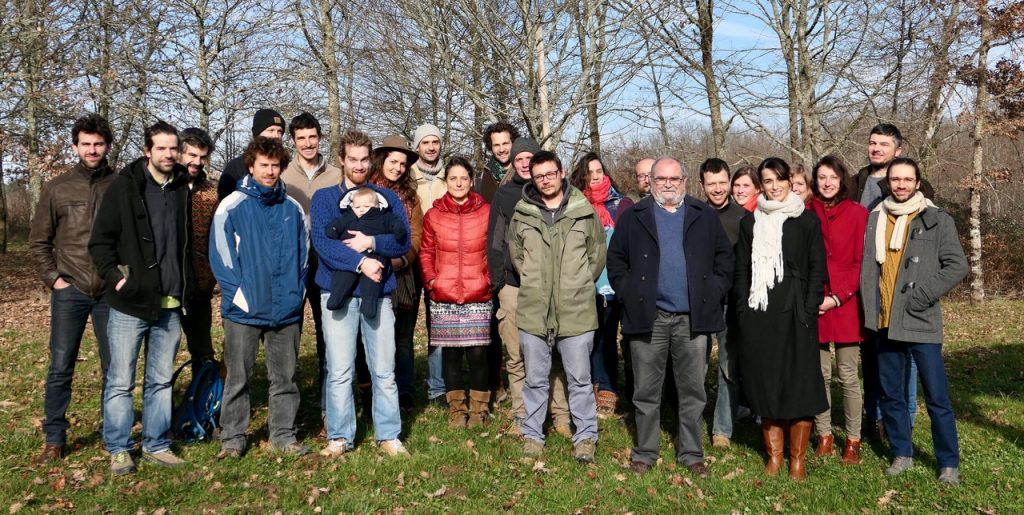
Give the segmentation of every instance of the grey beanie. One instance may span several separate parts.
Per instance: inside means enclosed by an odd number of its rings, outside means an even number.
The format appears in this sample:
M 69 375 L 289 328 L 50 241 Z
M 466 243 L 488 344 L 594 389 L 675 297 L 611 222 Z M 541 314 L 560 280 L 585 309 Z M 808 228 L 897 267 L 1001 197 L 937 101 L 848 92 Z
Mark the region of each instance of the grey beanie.
M 541 149 L 537 142 L 533 139 L 528 137 L 520 137 L 515 140 L 512 145 L 511 154 L 513 161 L 517 155 L 524 152 L 535 154 L 541 151 Z
M 440 130 L 435 125 L 427 123 L 419 126 L 414 133 L 412 148 L 414 149 L 418 149 L 420 142 L 428 136 L 436 136 L 440 141 L 441 137 Z

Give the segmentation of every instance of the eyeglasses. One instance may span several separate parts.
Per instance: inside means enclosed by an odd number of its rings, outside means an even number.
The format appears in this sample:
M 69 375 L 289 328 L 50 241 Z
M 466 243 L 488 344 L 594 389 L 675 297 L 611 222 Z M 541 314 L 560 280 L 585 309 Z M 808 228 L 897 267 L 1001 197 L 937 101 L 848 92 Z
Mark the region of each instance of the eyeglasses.
M 534 181 L 539 182 L 544 182 L 548 181 L 553 180 L 558 176 L 559 171 L 555 170 L 542 174 L 533 175 L 532 177 Z
M 637 175 L 636 178 L 638 182 L 645 182 L 649 181 L 651 175 L 647 174 L 640 174 L 642 175 Z
M 668 183 L 668 184 L 677 185 L 683 181 L 683 177 L 654 177 L 653 180 L 656 184 L 662 185 Z

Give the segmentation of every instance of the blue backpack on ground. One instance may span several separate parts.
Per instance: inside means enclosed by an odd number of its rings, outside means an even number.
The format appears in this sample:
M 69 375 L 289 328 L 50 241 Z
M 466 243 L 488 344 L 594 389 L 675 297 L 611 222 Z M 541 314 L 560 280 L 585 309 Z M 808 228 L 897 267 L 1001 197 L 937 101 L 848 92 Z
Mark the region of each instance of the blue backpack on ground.
M 214 430 L 218 427 L 224 384 L 220 374 L 220 363 L 212 359 L 206 359 L 196 369 L 185 395 L 173 409 L 172 422 L 172 431 L 177 438 L 185 442 L 203 440 L 212 437 Z M 171 379 L 173 385 L 182 371 L 194 361 L 189 360 L 176 371 Z

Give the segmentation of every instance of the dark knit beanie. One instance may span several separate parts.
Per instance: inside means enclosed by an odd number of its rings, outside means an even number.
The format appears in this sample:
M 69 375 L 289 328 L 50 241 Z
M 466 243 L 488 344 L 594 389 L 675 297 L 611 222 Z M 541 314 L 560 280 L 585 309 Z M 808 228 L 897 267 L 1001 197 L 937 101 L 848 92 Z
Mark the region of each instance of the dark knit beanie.
M 535 154 L 541 151 L 541 149 L 537 142 L 533 139 L 528 137 L 520 137 L 515 140 L 512 145 L 511 156 L 513 160 L 519 153 L 526 152 L 533 154 Z
M 285 129 L 285 123 L 283 118 L 276 110 L 270 109 L 259 109 L 253 117 L 252 130 L 253 137 L 257 137 L 267 128 L 275 125 L 281 127 L 283 132 Z

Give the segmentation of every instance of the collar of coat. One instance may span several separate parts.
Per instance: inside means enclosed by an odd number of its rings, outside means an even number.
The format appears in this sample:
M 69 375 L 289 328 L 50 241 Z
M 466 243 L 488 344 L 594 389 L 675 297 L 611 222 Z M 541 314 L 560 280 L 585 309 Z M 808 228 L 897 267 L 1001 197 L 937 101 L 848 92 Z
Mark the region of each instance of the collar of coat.
M 632 209 L 640 223 L 655 240 L 657 240 L 657 231 L 655 219 L 655 210 L 659 208 L 652 194 L 635 203 Z M 689 195 L 685 195 L 683 201 L 683 206 L 685 207 L 684 224 L 684 231 L 687 230 L 702 217 L 710 215 L 718 216 L 713 207 Z
M 148 169 L 148 158 L 143 156 L 137 159 L 125 167 L 119 173 L 132 179 L 135 183 L 141 195 L 144 190 L 145 186 L 145 181 L 150 177 L 150 173 Z M 165 186 L 168 189 L 175 189 L 181 186 L 186 186 L 188 174 L 184 165 L 179 164 L 175 164 L 171 174 L 171 178 Z
M 581 191 L 565 182 L 563 201 L 557 212 L 559 214 L 553 218 L 555 222 L 563 218 L 579 219 L 588 217 L 596 217 L 596 213 Z M 516 204 L 515 212 L 522 215 L 527 220 L 546 221 L 547 214 L 553 212 L 543 206 L 543 202 L 539 197 L 539 193 L 531 182 L 524 187 L 523 199 Z

